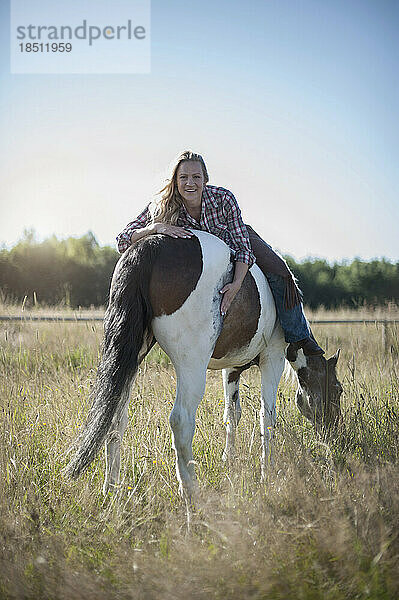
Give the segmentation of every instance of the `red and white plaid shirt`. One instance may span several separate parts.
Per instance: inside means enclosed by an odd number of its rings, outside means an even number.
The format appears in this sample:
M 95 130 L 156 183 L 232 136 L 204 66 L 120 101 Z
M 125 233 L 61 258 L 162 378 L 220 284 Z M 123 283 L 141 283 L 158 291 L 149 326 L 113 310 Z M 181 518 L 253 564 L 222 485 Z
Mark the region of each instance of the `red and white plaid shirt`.
M 181 207 L 177 225 L 183 227 L 204 230 L 222 239 L 234 252 L 236 261 L 243 262 L 251 266 L 256 261 L 251 247 L 246 226 L 243 222 L 240 209 L 234 195 L 228 190 L 221 187 L 206 185 L 202 193 L 202 209 L 199 223 L 189 215 L 183 204 Z M 138 217 L 130 223 L 126 227 L 116 238 L 119 252 L 123 253 L 131 244 L 130 239 L 133 231 L 147 226 L 152 220 L 149 204 Z

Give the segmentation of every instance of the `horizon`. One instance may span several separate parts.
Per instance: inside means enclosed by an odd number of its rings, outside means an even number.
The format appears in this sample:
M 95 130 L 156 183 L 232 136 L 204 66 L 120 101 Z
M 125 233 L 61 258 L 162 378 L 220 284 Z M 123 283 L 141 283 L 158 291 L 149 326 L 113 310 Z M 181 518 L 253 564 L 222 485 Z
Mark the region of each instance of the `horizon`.
M 58 236 L 54 233 L 44 237 L 37 236 L 37 232 L 33 229 L 28 229 L 22 233 L 21 237 L 13 245 L 7 245 L 0 242 L 0 251 L 5 250 L 9 252 L 19 244 L 24 242 L 28 237 L 32 236 L 32 243 L 39 245 L 44 243 L 54 238 L 59 242 L 66 241 L 71 238 L 74 239 L 79 239 L 88 235 L 93 235 L 94 239 L 100 248 L 109 248 L 114 249 L 119 255 L 116 244 L 101 243 L 93 230 L 89 230 L 80 234 L 70 235 L 63 237 Z M 329 259 L 324 257 L 313 255 L 308 255 L 299 259 L 288 253 L 284 253 L 284 257 L 288 257 L 298 263 L 321 261 L 327 262 L 329 266 L 350 264 L 355 261 L 367 262 L 368 263 L 375 261 L 381 262 L 385 261 L 394 264 L 399 264 L 399 259 L 394 259 L 384 256 L 376 256 L 366 259 L 360 256 L 354 256 L 349 258 L 333 259 Z M 274 250 L 281 254 L 277 248 Z

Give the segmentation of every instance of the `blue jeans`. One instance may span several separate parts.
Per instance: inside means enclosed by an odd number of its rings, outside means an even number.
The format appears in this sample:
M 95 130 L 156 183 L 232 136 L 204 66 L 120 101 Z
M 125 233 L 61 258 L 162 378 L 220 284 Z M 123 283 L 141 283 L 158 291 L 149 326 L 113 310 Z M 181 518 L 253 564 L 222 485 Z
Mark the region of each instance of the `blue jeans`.
M 310 337 L 311 333 L 308 323 L 303 311 L 303 307 L 302 303 L 296 305 L 291 309 L 285 308 L 285 282 L 284 278 L 276 274 L 267 272 L 266 276 L 272 292 L 275 302 L 278 317 L 284 333 L 286 342 L 289 343 L 298 341 Z

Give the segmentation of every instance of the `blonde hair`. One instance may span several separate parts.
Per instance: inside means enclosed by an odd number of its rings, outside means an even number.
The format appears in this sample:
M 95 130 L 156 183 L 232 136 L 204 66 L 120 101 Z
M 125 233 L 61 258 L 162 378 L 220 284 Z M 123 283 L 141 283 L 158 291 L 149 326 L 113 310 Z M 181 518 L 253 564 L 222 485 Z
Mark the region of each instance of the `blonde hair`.
M 180 208 L 183 204 L 183 200 L 177 188 L 177 172 L 180 165 L 184 162 L 192 161 L 193 162 L 200 162 L 204 178 L 205 185 L 209 180 L 208 172 L 204 160 L 201 155 L 188 150 L 186 150 L 177 158 L 172 169 L 170 178 L 165 186 L 160 190 L 161 198 L 154 203 L 152 211 L 152 216 L 153 222 L 163 222 L 176 225 L 179 215 Z

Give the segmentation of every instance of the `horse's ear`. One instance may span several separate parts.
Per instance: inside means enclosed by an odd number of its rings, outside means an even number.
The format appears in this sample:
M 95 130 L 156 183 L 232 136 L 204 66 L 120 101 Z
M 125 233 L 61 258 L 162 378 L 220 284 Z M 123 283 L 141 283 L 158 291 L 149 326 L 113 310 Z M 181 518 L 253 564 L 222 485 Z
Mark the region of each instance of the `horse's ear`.
M 331 357 L 328 360 L 329 366 L 335 367 L 338 361 L 338 360 L 340 353 L 340 349 L 338 349 L 336 353 Z

